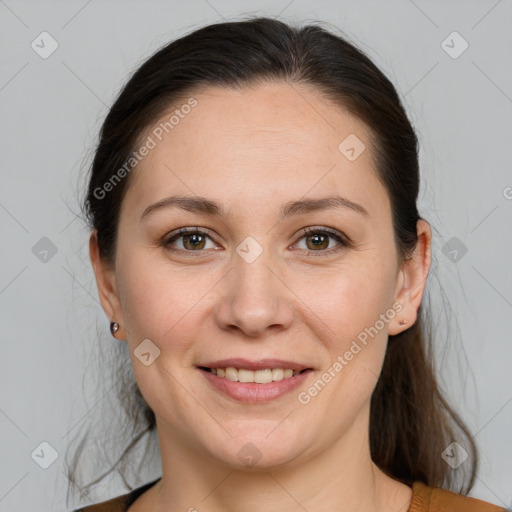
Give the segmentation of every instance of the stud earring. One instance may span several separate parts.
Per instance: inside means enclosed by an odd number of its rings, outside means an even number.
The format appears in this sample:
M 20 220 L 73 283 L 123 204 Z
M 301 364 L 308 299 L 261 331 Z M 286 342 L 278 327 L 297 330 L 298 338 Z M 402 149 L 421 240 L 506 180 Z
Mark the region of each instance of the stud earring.
M 399 323 L 400 325 L 404 325 L 408 322 L 405 320 L 400 320 Z
M 119 328 L 119 324 L 116 322 L 111 322 L 110 325 L 110 329 L 112 336 L 116 337 L 115 336 L 115 334 Z

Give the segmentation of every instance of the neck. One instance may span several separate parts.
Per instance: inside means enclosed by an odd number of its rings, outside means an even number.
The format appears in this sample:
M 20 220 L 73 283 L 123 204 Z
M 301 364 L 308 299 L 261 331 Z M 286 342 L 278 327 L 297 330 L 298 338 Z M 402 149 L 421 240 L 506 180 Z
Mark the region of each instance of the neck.
M 386 476 L 371 460 L 367 425 L 369 410 L 359 416 L 341 438 L 327 448 L 299 464 L 288 464 L 286 468 L 273 466 L 268 468 L 243 470 L 220 464 L 199 455 L 180 440 L 174 439 L 164 424 L 160 424 L 158 428 L 162 458 L 162 479 L 154 486 L 151 510 L 162 512 L 203 512 L 233 512 L 243 510 L 247 512 L 259 512 L 263 509 L 269 509 L 274 512 L 322 510 L 380 512 L 404 512 L 408 510 L 412 492 L 410 488 Z

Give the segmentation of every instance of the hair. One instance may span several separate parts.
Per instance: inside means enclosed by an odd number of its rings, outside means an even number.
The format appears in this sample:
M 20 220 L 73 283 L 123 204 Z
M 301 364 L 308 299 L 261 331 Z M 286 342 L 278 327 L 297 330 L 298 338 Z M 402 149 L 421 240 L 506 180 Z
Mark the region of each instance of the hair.
M 372 153 L 376 174 L 389 195 L 397 254 L 400 265 L 409 258 L 417 243 L 417 222 L 420 218 L 417 208 L 419 185 L 418 139 L 392 83 L 361 50 L 341 36 L 336 35 L 316 24 L 294 27 L 276 19 L 259 17 L 238 21 L 213 24 L 196 30 L 162 47 L 140 66 L 127 82 L 108 113 L 101 129 L 90 172 L 87 191 L 81 207 L 89 228 L 97 231 L 100 256 L 108 264 L 115 264 L 116 239 L 121 205 L 131 179 L 131 172 L 109 191 L 107 199 L 97 197 L 97 191 L 127 162 L 151 126 L 191 93 L 213 86 L 237 90 L 266 83 L 307 84 L 366 124 L 372 137 Z M 437 381 L 432 346 L 432 318 L 423 299 L 416 323 L 399 334 L 390 337 L 380 376 L 371 397 L 369 434 L 372 460 L 380 469 L 393 478 L 410 486 L 415 481 L 467 494 L 473 485 L 478 465 L 477 447 L 467 427 L 445 398 Z M 77 483 L 76 472 L 80 455 L 84 448 L 85 438 L 76 452 L 67 476 L 83 492 L 115 470 L 122 476 L 127 488 L 132 489 L 124 477 L 132 450 L 145 435 L 156 431 L 155 415 L 143 398 L 130 370 L 129 354 L 122 348 L 123 355 L 116 378 L 121 383 L 119 399 L 131 423 L 130 438 L 121 454 L 109 471 L 85 486 Z M 465 469 L 470 468 L 468 475 L 451 469 L 440 455 L 455 439 L 471 454 Z

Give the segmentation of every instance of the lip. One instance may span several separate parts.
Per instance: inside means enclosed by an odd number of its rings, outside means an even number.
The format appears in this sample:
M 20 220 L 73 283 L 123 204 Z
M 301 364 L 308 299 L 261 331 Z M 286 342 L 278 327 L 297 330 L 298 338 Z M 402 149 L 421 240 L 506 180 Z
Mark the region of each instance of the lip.
M 196 368 L 207 380 L 214 390 L 240 402 L 249 404 L 264 403 L 281 397 L 291 392 L 302 384 L 314 371 L 312 368 L 295 362 L 273 359 L 265 359 L 257 361 L 252 361 L 236 358 L 232 358 L 203 364 Z M 281 368 L 299 370 L 306 370 L 298 375 L 264 384 L 254 383 L 234 382 L 224 377 L 219 377 L 208 371 L 201 369 L 201 367 L 218 368 L 234 367 L 240 369 L 257 370 L 271 368 Z
M 198 364 L 197 367 L 201 366 L 211 368 L 220 368 L 233 367 L 239 369 L 253 370 L 254 371 L 258 370 L 278 368 L 298 370 L 299 371 L 306 369 L 313 369 L 309 366 L 293 361 L 278 359 L 261 359 L 256 361 L 252 361 L 242 358 L 231 358 Z

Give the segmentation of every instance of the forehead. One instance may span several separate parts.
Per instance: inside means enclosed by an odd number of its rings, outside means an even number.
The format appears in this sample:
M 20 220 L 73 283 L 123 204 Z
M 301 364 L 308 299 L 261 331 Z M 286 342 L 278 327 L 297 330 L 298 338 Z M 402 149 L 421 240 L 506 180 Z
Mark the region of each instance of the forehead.
M 237 143 L 242 144 L 244 151 L 252 149 L 262 158 L 261 145 L 271 150 L 291 151 L 308 155 L 308 160 L 312 158 L 317 160 L 339 154 L 338 143 L 350 133 L 357 134 L 360 139 L 369 139 L 370 134 L 365 125 L 340 105 L 335 104 L 310 85 L 285 83 L 265 83 L 237 89 L 214 87 L 207 87 L 189 95 L 195 100 L 196 106 L 184 115 L 178 116 L 165 113 L 154 124 L 150 133 L 160 130 L 161 136 L 175 146 L 200 147 L 205 149 L 196 156 L 200 158 L 219 146 L 231 147 L 231 154 L 237 151 Z M 178 111 L 184 101 L 172 108 Z M 175 124 L 170 127 L 168 121 L 172 118 Z
M 216 197 L 219 202 L 235 199 L 262 203 L 263 195 L 266 204 L 274 197 L 288 195 L 292 199 L 297 199 L 307 194 L 315 196 L 337 191 L 357 202 L 368 202 L 368 195 L 386 194 L 375 175 L 372 153 L 371 133 L 364 123 L 348 113 L 346 109 L 331 102 L 310 86 L 299 84 L 274 83 L 247 87 L 237 90 L 215 87 L 211 87 L 189 94 L 197 102 L 193 109 L 184 109 L 169 122 L 175 109 L 186 103 L 187 98 L 157 120 L 142 138 L 151 137 L 155 145 L 132 172 L 131 183 L 125 200 L 137 209 L 136 204 L 144 205 L 176 192 Z M 339 149 L 344 140 L 356 141 L 358 152 L 365 148 L 356 159 L 350 159 Z

